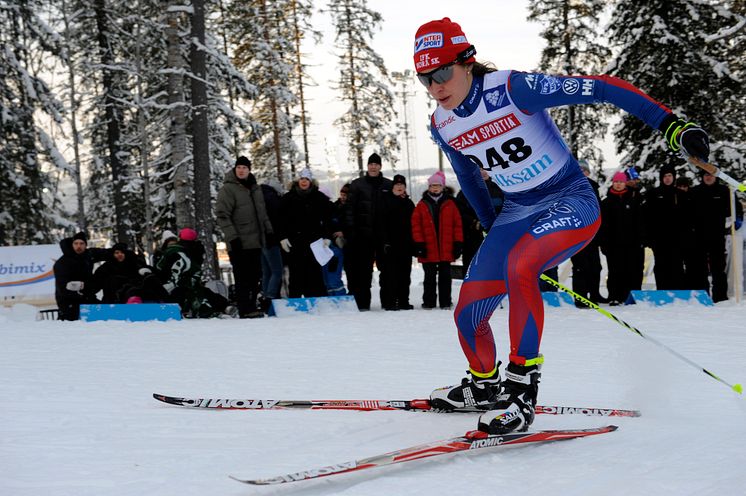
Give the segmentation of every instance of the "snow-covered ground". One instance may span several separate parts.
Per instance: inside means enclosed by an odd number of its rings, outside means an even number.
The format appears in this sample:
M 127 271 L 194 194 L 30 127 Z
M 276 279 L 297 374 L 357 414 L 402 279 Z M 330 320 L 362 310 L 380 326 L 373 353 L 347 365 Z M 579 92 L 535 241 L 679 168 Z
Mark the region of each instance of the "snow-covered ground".
M 244 494 L 363 495 L 402 494 L 683 495 L 743 494 L 746 489 L 746 401 L 727 387 L 594 311 L 548 307 L 542 350 L 546 358 L 539 403 L 641 409 L 642 418 L 613 418 L 538 415 L 535 429 L 620 425 L 619 431 L 598 437 L 422 461 L 282 487 L 252 488 L 228 479 L 229 474 L 247 478 L 267 477 L 378 454 L 415 444 L 458 435 L 476 426 L 476 416 L 401 412 L 273 411 L 197 411 L 168 406 L 152 399 L 151 393 L 269 399 L 329 399 L 342 398 L 405 399 L 426 397 L 432 389 L 461 379 L 465 366 L 449 311 L 371 312 L 353 315 L 253 320 L 197 320 L 161 323 L 81 323 L 34 321 L 31 309 L 20 306 L 0 311 L 0 488 L 1 495 L 240 495 Z M 732 383 L 746 381 L 746 305 L 727 302 L 711 308 L 688 303 L 664 307 L 634 306 L 610 309 L 613 313 Z M 492 320 L 502 359 L 507 348 L 506 308 L 497 311 Z M 422 287 L 414 285 L 412 301 L 418 303 Z

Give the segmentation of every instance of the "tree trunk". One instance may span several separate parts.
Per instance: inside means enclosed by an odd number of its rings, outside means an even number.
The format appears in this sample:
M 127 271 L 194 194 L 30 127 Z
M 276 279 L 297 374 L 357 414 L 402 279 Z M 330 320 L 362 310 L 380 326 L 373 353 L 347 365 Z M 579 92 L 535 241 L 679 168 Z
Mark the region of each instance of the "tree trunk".
M 72 52 L 69 52 L 68 69 L 68 74 L 70 89 L 70 119 L 74 156 L 75 180 L 78 210 L 77 212 L 78 228 L 82 231 L 87 231 L 87 222 L 85 210 L 80 154 L 79 149 L 79 133 L 77 127 L 77 122 L 76 113 L 78 105 L 76 98 L 77 94 L 76 90 L 74 69 L 72 57 Z M 64 26 L 64 36 L 67 46 L 71 46 L 67 8 L 65 0 L 62 0 L 62 11 Z
M 301 36 L 297 14 L 296 0 L 292 0 L 292 16 L 294 28 L 295 42 L 296 68 L 296 73 L 298 80 L 298 86 L 301 115 L 300 114 L 304 152 L 305 166 L 310 169 L 310 163 L 308 142 L 307 119 L 305 107 L 303 68 L 301 58 Z M 293 177 L 295 177 L 295 169 L 294 164 L 291 168 Z
M 196 226 L 200 239 L 204 242 L 205 252 L 204 276 L 209 280 L 216 279 L 218 273 L 216 252 L 213 234 L 213 224 L 211 187 L 211 172 L 209 150 L 208 117 L 208 105 L 206 81 L 207 76 L 205 47 L 205 17 L 204 0 L 192 0 L 193 10 L 191 32 L 192 42 L 190 52 L 192 77 L 191 78 L 192 126 L 194 168 L 195 215 Z
M 281 182 L 283 182 L 282 166 L 281 159 L 281 152 L 280 133 L 277 113 L 278 113 L 276 100 L 273 96 L 269 96 L 271 115 L 272 113 L 273 145 L 276 163 L 277 178 Z M 261 7 L 263 22 L 263 31 L 265 40 L 269 46 L 271 45 L 270 30 L 271 23 L 267 10 L 266 1 L 262 0 Z M 276 83 L 272 80 L 268 82 L 268 86 L 271 87 Z
M 175 220 L 177 229 L 194 225 L 191 203 L 191 190 L 189 178 L 189 164 L 187 158 L 186 118 L 183 83 L 183 73 L 185 66 L 181 51 L 181 40 L 179 36 L 181 25 L 180 20 L 183 14 L 177 11 L 169 11 L 167 20 L 168 24 L 166 30 L 168 51 L 167 56 L 169 72 L 168 79 L 168 102 L 171 121 L 170 125 L 171 165 L 174 171 L 173 178 L 173 184 L 175 200 Z M 169 0 L 169 7 L 183 4 L 178 0 Z
M 565 53 L 565 73 L 569 76 L 574 72 L 572 60 L 572 50 L 571 30 L 569 18 L 569 0 L 563 1 L 563 41 Z M 567 143 L 572 155 L 577 158 L 577 147 L 574 130 L 575 110 L 573 105 L 567 105 Z
M 350 85 L 351 97 L 354 119 L 359 115 L 359 108 L 355 83 L 356 80 L 355 75 L 354 50 L 351 33 L 348 31 L 348 50 L 350 79 L 349 83 Z M 362 136 L 359 125 L 354 125 L 353 147 L 355 151 L 357 160 L 359 176 L 364 176 L 363 166 L 362 145 Z M 346 7 L 347 27 L 348 30 L 352 29 L 352 21 L 350 8 L 348 4 Z
M 125 220 L 127 216 L 125 212 L 123 186 L 122 182 L 124 169 L 119 157 L 121 132 L 120 128 L 121 114 L 115 96 L 115 77 L 111 68 L 115 63 L 114 57 L 110 47 L 109 38 L 109 27 L 106 12 L 105 0 L 95 0 L 94 7 L 97 26 L 97 38 L 100 51 L 103 77 L 102 82 L 104 98 L 106 124 L 107 128 L 107 141 L 112 179 L 115 222 L 115 233 L 117 241 L 131 244 L 129 229 Z

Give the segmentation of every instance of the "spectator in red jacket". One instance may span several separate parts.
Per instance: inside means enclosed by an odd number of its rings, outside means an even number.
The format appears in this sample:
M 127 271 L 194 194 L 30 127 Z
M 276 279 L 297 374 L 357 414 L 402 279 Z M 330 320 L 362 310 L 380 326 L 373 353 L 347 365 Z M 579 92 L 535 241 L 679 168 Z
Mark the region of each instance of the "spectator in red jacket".
M 451 290 L 451 263 L 461 256 L 463 245 L 463 236 L 461 215 L 450 191 L 445 189 L 445 175 L 439 170 L 428 179 L 428 188 L 414 210 L 412 217 L 412 232 L 415 245 L 415 253 L 425 272 L 423 299 L 422 307 L 428 309 L 436 308 L 436 286 L 440 309 L 447 309 L 452 307 Z

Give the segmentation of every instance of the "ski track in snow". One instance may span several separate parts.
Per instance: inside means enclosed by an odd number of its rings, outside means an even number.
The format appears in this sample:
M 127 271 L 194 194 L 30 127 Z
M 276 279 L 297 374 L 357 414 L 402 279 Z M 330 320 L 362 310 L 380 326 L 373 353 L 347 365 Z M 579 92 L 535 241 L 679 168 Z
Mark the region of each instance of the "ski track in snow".
M 746 414 L 744 398 L 660 348 L 591 310 L 547 307 L 542 351 L 546 357 L 539 397 L 541 404 L 641 409 L 641 418 L 610 418 L 539 415 L 535 429 L 595 427 L 609 423 L 620 425 L 619 431 L 591 438 L 441 458 L 279 487 L 245 487 L 226 477 L 262 478 L 370 456 L 416 444 L 460 435 L 476 426 L 476 416 L 397 412 L 291 411 L 200 411 L 168 406 L 152 399 L 151 394 L 269 399 L 406 399 L 426 397 L 433 388 L 459 381 L 467 366 L 459 347 L 450 311 L 371 312 L 355 315 L 253 320 L 208 320 L 159 323 L 100 323 L 35 322 L 21 309 L 0 311 L 0 391 L 5 402 L 0 410 L 0 494 L 5 496 L 50 495 L 324 495 L 437 494 L 446 490 L 474 494 L 513 494 L 530 491 L 548 495 L 703 495 L 742 494 L 746 483 L 743 467 Z M 689 304 L 609 308 L 616 315 L 731 383 L 746 381 L 746 304 L 725 303 L 712 307 Z M 507 308 L 497 310 L 491 321 L 503 361 L 507 352 Z

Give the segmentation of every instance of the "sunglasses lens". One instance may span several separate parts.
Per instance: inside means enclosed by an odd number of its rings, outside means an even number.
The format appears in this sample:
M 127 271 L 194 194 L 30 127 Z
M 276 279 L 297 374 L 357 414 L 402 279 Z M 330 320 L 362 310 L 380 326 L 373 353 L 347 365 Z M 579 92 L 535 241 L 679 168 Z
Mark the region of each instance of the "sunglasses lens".
M 427 74 L 417 74 L 417 76 L 419 80 L 425 87 L 429 87 L 431 83 L 431 76 Z
M 429 73 L 425 74 L 417 74 L 418 79 L 424 86 L 429 88 L 433 81 L 439 84 L 447 83 L 452 78 L 454 64 L 448 64 L 450 65 L 443 66 Z
M 442 67 L 435 71 L 431 74 L 432 80 L 439 84 L 442 84 L 447 82 L 452 78 L 453 74 L 453 65 L 448 65 Z

